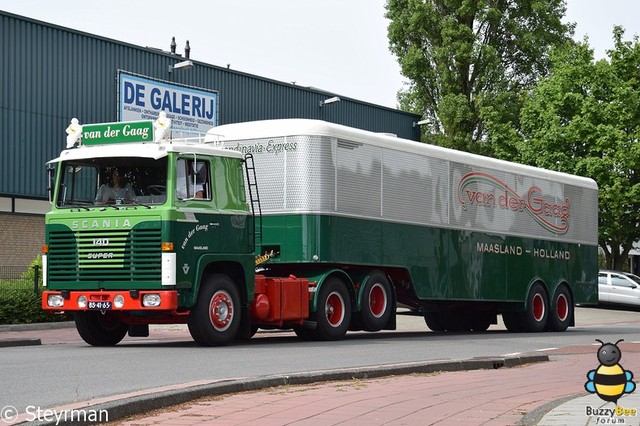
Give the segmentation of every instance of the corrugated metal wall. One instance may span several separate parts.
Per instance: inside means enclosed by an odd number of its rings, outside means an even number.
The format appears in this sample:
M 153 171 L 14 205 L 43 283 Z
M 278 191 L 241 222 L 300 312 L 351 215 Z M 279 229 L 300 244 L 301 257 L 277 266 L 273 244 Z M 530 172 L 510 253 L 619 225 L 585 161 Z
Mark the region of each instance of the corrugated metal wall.
M 304 118 L 321 119 L 373 131 L 393 133 L 403 138 L 419 140 L 419 128 L 412 126 L 420 118 L 416 115 L 343 97 L 340 103 L 319 107 L 321 101 L 334 95 L 285 83 L 267 79 L 195 61 L 191 70 L 168 73 L 168 66 L 182 59 L 168 53 L 103 38 L 0 11 L 0 129 L 0 195 L 39 198 L 46 197 L 46 183 L 45 162 L 57 156 L 65 143 L 65 130 L 72 117 L 78 117 L 82 123 L 117 121 L 117 70 L 123 70 L 157 79 L 218 91 L 220 106 L 219 124 L 273 118 Z

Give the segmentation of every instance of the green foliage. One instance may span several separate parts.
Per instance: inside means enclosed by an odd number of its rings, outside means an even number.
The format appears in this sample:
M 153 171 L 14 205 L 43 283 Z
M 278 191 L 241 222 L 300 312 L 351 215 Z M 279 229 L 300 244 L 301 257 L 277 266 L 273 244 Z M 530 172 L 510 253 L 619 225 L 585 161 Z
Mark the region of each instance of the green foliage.
M 68 320 L 71 318 L 67 315 L 53 315 L 46 312 L 41 308 L 42 289 L 42 262 L 39 256 L 32 263 L 28 270 L 21 275 L 20 279 L 16 280 L 0 280 L 0 324 L 14 324 L 35 323 Z M 35 273 L 34 266 L 38 266 L 39 275 L 38 286 L 38 292 L 34 293 L 34 285 Z
M 608 52 L 609 60 L 594 61 L 593 52 L 586 43 L 568 44 L 554 51 L 551 56 L 551 72 L 529 95 L 522 110 L 522 129 L 525 141 L 519 146 L 523 161 L 534 165 L 593 178 L 599 184 L 599 243 L 606 256 L 608 268 L 622 269 L 634 241 L 640 239 L 640 135 L 640 45 L 636 36 L 633 42 L 622 42 L 623 30 L 618 27 L 614 29 L 614 48 Z
M 554 46 L 569 40 L 574 26 L 563 24 L 561 20 L 565 11 L 565 0 L 507 0 L 499 2 L 484 0 L 388 0 L 386 17 L 390 19 L 388 30 L 390 49 L 398 58 L 402 73 L 409 81 L 408 90 L 399 92 L 398 99 L 402 108 L 420 114 L 432 123 L 427 132 L 442 137 L 432 137 L 429 141 L 458 149 L 486 154 L 498 154 L 510 158 L 516 154 L 515 145 L 520 137 L 518 133 L 521 101 L 520 95 L 533 86 L 547 71 L 549 50 Z
M 35 279 L 36 269 L 38 274 L 38 283 L 39 287 L 43 287 L 42 263 L 42 259 L 39 254 L 30 265 L 26 272 L 22 273 L 21 280 L 25 282 L 31 283 L 33 284 Z
M 25 289 L 11 289 L 0 292 L 0 324 L 11 324 L 30 323 L 43 322 L 47 321 L 47 316 L 41 308 L 40 295 L 35 293 L 31 290 Z

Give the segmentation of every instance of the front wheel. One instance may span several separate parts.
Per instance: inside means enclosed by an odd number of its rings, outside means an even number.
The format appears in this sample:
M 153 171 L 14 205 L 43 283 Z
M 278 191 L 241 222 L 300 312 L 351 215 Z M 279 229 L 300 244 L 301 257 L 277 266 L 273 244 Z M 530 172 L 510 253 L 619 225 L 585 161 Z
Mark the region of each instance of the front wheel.
M 321 287 L 317 303 L 317 311 L 313 318 L 317 324 L 316 328 L 313 332 L 315 338 L 319 340 L 337 340 L 345 336 L 351 320 L 351 303 L 349 293 L 346 286 L 342 280 L 331 276 Z
M 77 330 L 82 339 L 87 343 L 93 346 L 113 346 L 119 343 L 127 333 L 129 328 L 128 324 L 121 322 L 113 312 L 89 311 L 77 311 L 74 316 Z
M 240 296 L 237 288 L 231 279 L 224 275 L 217 274 L 209 277 L 203 283 L 197 300 L 188 318 L 188 328 L 193 339 L 202 346 L 219 346 L 227 344 L 235 339 L 239 329 L 241 313 L 240 306 Z

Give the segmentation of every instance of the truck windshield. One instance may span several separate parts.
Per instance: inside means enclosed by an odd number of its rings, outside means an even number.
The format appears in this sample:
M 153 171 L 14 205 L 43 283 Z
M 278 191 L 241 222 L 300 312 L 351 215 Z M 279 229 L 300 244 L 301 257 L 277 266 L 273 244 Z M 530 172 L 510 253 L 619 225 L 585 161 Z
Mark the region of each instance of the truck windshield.
M 166 198 L 167 158 L 163 158 L 156 160 L 148 158 L 116 158 L 108 158 L 86 159 L 63 162 L 60 167 L 61 173 L 57 195 L 56 206 L 62 208 L 80 208 L 99 205 L 150 205 L 165 204 Z

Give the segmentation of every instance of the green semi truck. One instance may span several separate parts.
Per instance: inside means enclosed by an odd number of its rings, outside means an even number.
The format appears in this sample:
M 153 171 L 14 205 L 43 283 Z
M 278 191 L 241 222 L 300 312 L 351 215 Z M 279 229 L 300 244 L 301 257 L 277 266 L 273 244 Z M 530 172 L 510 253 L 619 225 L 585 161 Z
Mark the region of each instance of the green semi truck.
M 485 331 L 501 314 L 508 331 L 563 331 L 574 324 L 574 305 L 597 303 L 597 184 L 591 179 L 520 165 L 315 120 L 297 119 L 269 120 L 218 126 L 198 140 L 172 136 L 166 119 L 155 121 L 70 125 L 67 149 L 50 163 L 52 210 L 47 214 L 43 263 L 45 286 L 42 303 L 44 310 L 73 312 L 79 334 L 90 345 L 116 345 L 125 335 L 146 336 L 149 324 L 186 323 L 195 342 L 209 347 L 251 337 L 258 329 L 290 329 L 305 339 L 336 340 L 351 330 L 395 329 L 397 307 L 425 318 L 426 325 L 434 331 Z

